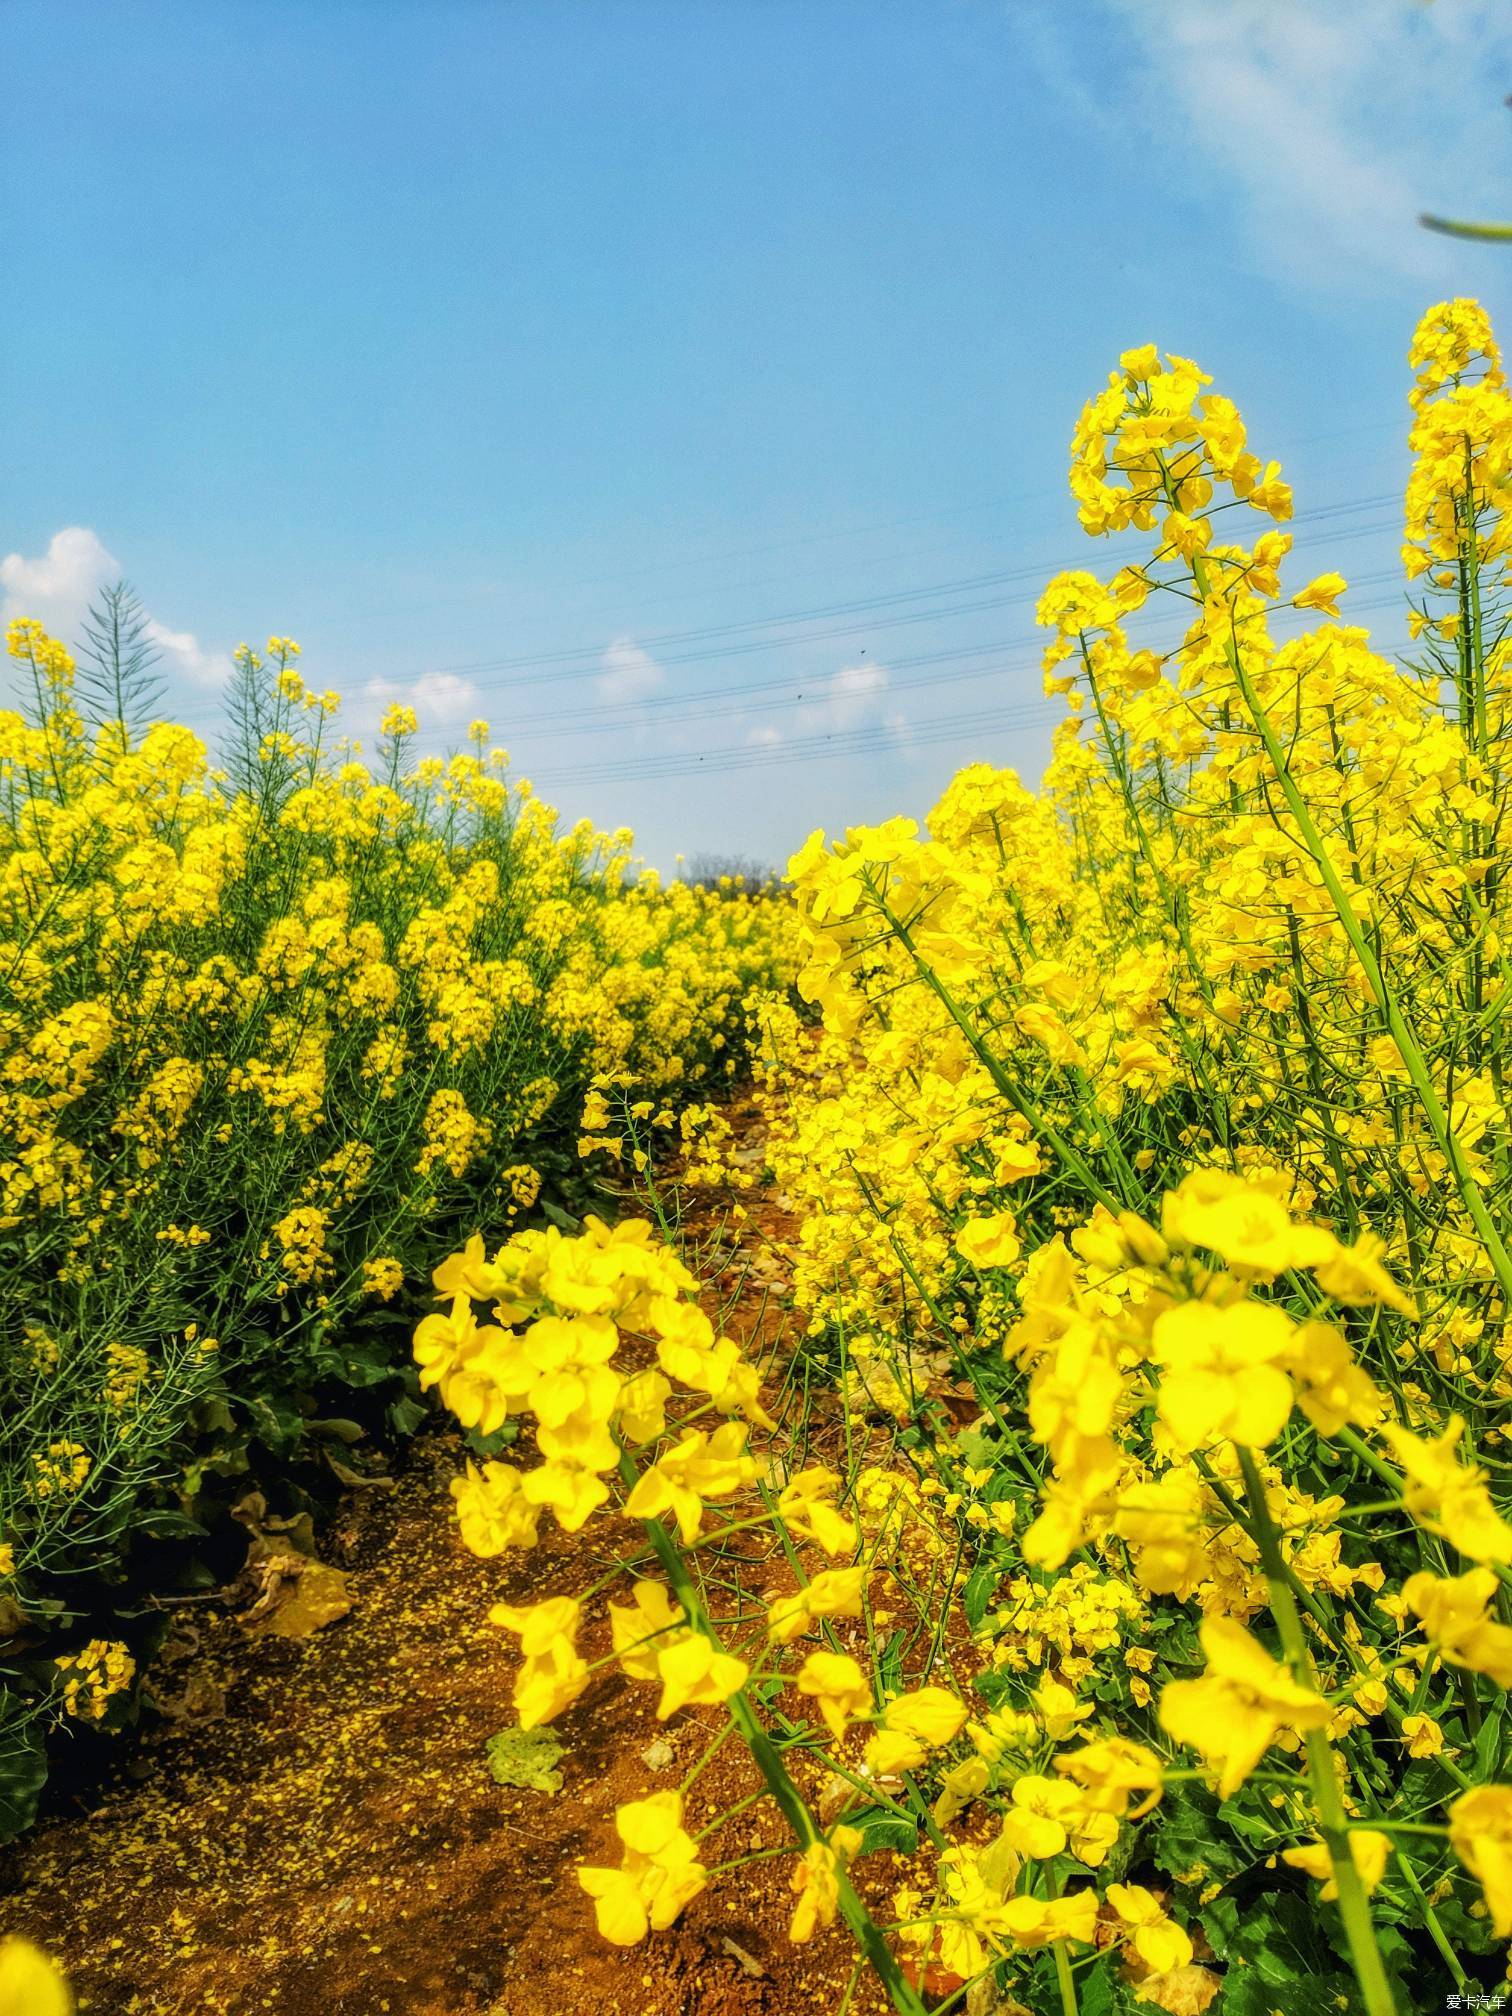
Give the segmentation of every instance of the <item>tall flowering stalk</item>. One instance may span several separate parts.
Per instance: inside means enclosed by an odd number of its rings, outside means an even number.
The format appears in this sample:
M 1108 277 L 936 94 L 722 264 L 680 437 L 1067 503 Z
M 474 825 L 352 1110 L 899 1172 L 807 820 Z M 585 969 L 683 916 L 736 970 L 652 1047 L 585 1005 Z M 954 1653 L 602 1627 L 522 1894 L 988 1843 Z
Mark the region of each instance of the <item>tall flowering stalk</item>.
M 1348 584 L 1332 571 L 1285 587 L 1293 495 L 1197 364 L 1147 348 L 1127 353 L 1076 426 L 1070 482 L 1086 530 L 1126 542 L 1112 575 L 1063 573 L 1042 597 L 1047 688 L 1069 707 L 1041 794 L 982 764 L 961 772 L 921 831 L 908 819 L 811 840 L 791 865 L 809 947 L 798 988 L 823 1017 L 817 1044 L 780 1000 L 762 1008 L 774 1171 L 805 1214 L 794 1262 L 815 1352 L 835 1356 L 856 1421 L 890 1409 L 962 1524 L 966 1620 L 987 1663 L 976 1680 L 1032 1716 L 1036 1670 L 1064 1687 L 1103 1740 L 1147 1747 L 1192 1840 L 1187 1751 L 1221 1803 L 1203 1809 L 1211 1853 L 1164 1859 L 1158 1813 L 1143 1853 L 1176 1878 L 1176 1908 L 1221 1963 L 1242 1964 L 1276 1916 L 1228 1907 L 1239 1842 L 1268 1842 L 1278 1868 L 1315 1878 L 1338 1915 L 1355 1998 L 1375 2016 L 1398 2006 L 1405 1939 L 1419 1992 L 1441 1967 L 1462 1987 L 1483 1946 L 1512 1929 L 1503 1691 L 1512 1680 L 1512 1530 L 1504 1516 L 1501 1424 L 1511 1392 L 1508 1142 L 1501 836 L 1506 821 L 1512 405 L 1487 319 L 1473 302 L 1434 307 L 1417 331 L 1405 565 L 1416 657 L 1393 662 L 1342 616 Z M 1060 1624 L 1099 1577 L 1130 1594 L 1141 1642 Z M 938 1400 L 945 1366 L 970 1379 L 983 1413 L 964 1433 Z M 1218 1988 L 1217 1984 L 1136 1982 L 1140 1998 L 1177 2008 Z M 1035 1773 L 1012 1765 L 980 1798 L 1036 1801 Z M 993 1532 L 974 1479 L 986 1472 L 1012 1530 Z M 935 1894 L 957 1895 L 959 1862 L 940 1855 Z

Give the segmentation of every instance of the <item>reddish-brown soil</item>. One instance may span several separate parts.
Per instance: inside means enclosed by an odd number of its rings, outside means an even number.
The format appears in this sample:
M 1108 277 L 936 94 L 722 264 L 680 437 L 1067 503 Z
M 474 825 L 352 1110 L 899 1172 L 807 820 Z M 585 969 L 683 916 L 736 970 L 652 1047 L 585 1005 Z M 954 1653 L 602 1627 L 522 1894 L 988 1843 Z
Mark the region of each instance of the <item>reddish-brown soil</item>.
M 614 1805 L 678 1783 L 722 1718 L 711 1708 L 654 1721 L 655 1693 L 608 1668 L 554 1729 L 567 1748 L 557 1795 L 497 1786 L 485 1764 L 485 1739 L 511 1722 L 512 1643 L 484 1621 L 489 1603 L 578 1590 L 612 1563 L 608 1548 L 634 1538 L 629 1528 L 589 1546 L 556 1534 L 528 1556 L 482 1563 L 460 1546 L 446 1488 L 464 1460 L 459 1439 L 438 1430 L 417 1439 L 393 1488 L 355 1492 L 320 1545 L 323 1558 L 348 1572 L 352 1612 L 301 1641 L 250 1637 L 228 1604 L 197 1605 L 152 1676 L 157 1692 L 193 1710 L 129 1740 L 93 1811 L 49 1821 L 7 1859 L 0 1929 L 24 1931 L 65 1962 L 86 2016 L 537 2016 L 834 2016 L 853 1973 L 854 1945 L 839 1926 L 801 1947 L 787 1941 L 789 1857 L 773 1855 L 713 1881 L 676 1927 L 627 1952 L 601 1942 L 573 1870 L 578 1860 L 615 1863 Z M 749 1763 L 731 1743 L 691 1790 L 689 1826 L 695 1831 L 754 1787 Z M 764 1799 L 737 1816 L 705 1849 L 710 1864 L 783 1842 L 781 1819 Z M 775 1307 L 770 1263 L 761 1258 L 725 1321 L 769 1348 Z M 732 1608 L 753 1608 L 774 1571 L 754 1547 L 722 1568 Z M 857 1868 L 858 1885 L 880 1905 L 899 1873 L 891 1855 L 875 1855 Z M 772 1206 L 757 1206 L 740 1242 L 750 1259 L 784 1229 Z M 608 1649 L 602 1596 L 589 1612 L 588 1657 Z M 873 1980 L 862 1977 L 850 2008 L 870 2015 L 886 2005 Z M 642 1755 L 665 1736 L 674 1759 Z

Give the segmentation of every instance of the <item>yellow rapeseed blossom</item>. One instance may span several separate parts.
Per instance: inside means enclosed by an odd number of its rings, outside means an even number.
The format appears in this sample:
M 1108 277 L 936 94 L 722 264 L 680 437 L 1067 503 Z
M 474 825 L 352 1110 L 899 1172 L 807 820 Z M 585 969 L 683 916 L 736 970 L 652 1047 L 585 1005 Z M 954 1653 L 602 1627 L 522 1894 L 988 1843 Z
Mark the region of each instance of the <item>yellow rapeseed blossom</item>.
M 1319 1695 L 1299 1685 L 1243 1627 L 1227 1618 L 1210 1618 L 1200 1628 L 1207 1669 L 1201 1679 L 1169 1681 L 1159 1700 L 1160 1725 L 1177 1741 L 1193 1746 L 1214 1768 L 1219 1795 L 1226 1798 L 1238 1789 L 1282 1731 L 1297 1734 L 1328 1723 L 1329 1704 Z
M 105 1717 L 112 1697 L 128 1689 L 135 1674 L 135 1662 L 124 1644 L 94 1638 L 76 1653 L 59 1657 L 55 1663 L 63 1684 L 63 1702 L 66 1713 L 82 1720 L 98 1722 Z
M 0 1940 L 0 2016 L 73 2016 L 74 2002 L 62 1973 L 49 1957 L 29 1941 L 18 1935 L 10 1935 Z
M 605 1938 L 620 1946 L 636 1945 L 651 1930 L 670 1926 L 707 1881 L 695 1844 L 682 1827 L 683 1803 L 679 1793 L 665 1792 L 621 1806 L 616 1813 L 616 1829 L 624 1849 L 619 1869 L 584 1866 L 577 1871 L 581 1885 L 595 1901 L 598 1928 Z

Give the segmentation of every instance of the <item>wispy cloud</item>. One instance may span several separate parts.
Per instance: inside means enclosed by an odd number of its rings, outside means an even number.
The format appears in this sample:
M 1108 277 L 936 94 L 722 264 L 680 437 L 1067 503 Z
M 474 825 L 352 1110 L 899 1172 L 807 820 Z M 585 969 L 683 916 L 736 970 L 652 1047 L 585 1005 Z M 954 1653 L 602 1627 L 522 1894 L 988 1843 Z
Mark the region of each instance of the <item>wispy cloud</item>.
M 122 566 L 92 528 L 66 527 L 53 535 L 44 554 L 31 558 L 15 552 L 0 559 L 0 586 L 4 591 L 3 617 L 6 623 L 20 616 L 34 617 L 65 643 L 76 648 L 89 607 L 104 586 L 122 578 Z M 171 682 L 176 678 L 197 694 L 221 689 L 233 665 L 229 654 L 204 647 L 192 631 L 175 630 L 150 615 L 146 623 L 146 636 L 159 655 L 159 669 Z
M 371 679 L 362 687 L 363 712 L 376 720 L 389 705 L 398 702 L 415 708 L 421 729 L 451 729 L 476 717 L 480 711 L 480 693 L 474 682 L 455 673 L 431 671 L 412 681 L 398 682 L 382 678 Z
M 837 729 L 849 729 L 860 725 L 876 711 L 877 705 L 889 682 L 888 668 L 879 663 L 868 661 L 842 667 L 831 678 L 825 704 L 830 725 Z
M 1496 210 L 1512 158 L 1512 122 L 1500 99 L 1512 52 L 1502 0 L 1331 0 L 1328 8 L 1297 0 L 1103 0 L 1135 65 L 1125 99 L 1141 122 L 1142 172 L 1168 184 L 1194 153 L 1235 197 L 1242 249 L 1283 277 L 1343 288 L 1404 279 L 1432 287 L 1455 269 L 1445 247 L 1419 230 L 1415 219 L 1424 208 L 1462 214 L 1484 202 Z
M 796 709 L 791 733 L 801 741 L 865 731 L 883 730 L 898 742 L 907 738 L 910 729 L 902 709 L 895 703 L 889 706 L 890 674 L 885 664 L 867 659 L 844 665 L 823 680 L 813 680 L 805 686 L 809 697 Z M 747 740 L 786 740 L 776 729 L 755 729 Z
M 223 688 L 232 671 L 232 660 L 228 653 L 206 649 L 192 632 L 171 630 L 155 619 L 149 619 L 146 625 L 146 636 L 159 653 L 165 670 L 178 674 L 190 685 L 202 691 L 217 692 Z
M 650 697 L 665 685 L 665 673 L 655 659 L 628 636 L 621 636 L 613 641 L 602 654 L 603 671 L 594 683 L 597 696 L 605 703 L 629 703 Z
M 886 711 L 882 719 L 882 725 L 897 742 L 905 745 L 911 743 L 913 738 L 912 726 L 902 709 L 894 707 Z

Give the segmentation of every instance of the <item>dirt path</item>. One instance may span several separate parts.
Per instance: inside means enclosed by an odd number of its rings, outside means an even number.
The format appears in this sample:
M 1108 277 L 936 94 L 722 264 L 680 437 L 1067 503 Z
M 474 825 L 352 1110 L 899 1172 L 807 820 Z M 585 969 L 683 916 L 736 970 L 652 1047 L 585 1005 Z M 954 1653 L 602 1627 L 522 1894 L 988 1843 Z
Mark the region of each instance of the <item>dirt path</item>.
M 466 1553 L 456 1535 L 447 1488 L 463 1462 L 460 1440 L 440 1431 L 419 1437 L 392 1489 L 355 1493 L 320 1546 L 323 1557 L 348 1572 L 352 1612 L 303 1641 L 250 1637 L 225 1607 L 200 1605 L 156 1678 L 201 1711 L 130 1742 L 90 1812 L 52 1819 L 0 1864 L 0 1929 L 24 1931 L 65 1961 L 86 2016 L 483 2016 L 808 2016 L 840 2007 L 855 1951 L 840 1928 L 797 1948 L 786 1939 L 789 1861 L 777 1856 L 712 1883 L 675 1928 L 626 1953 L 600 1942 L 572 1867 L 579 1858 L 614 1863 L 613 1805 L 678 1783 L 716 1723 L 713 1711 L 688 1711 L 657 1725 L 653 1693 L 608 1669 L 554 1729 L 566 1747 L 558 1795 L 495 1785 L 484 1758 L 486 1738 L 511 1721 L 509 1642 L 484 1621 L 491 1600 L 522 1601 L 580 1587 L 592 1576 L 581 1543 L 557 1535 L 529 1556 L 488 1564 Z M 749 1765 L 733 1744 L 698 1781 L 688 1803 L 694 1830 L 752 1788 Z M 725 1320 L 771 1348 L 775 1308 L 767 1260 Z M 763 1803 L 731 1823 L 710 1861 L 781 1842 L 780 1820 Z M 767 1564 L 756 1555 L 728 1563 L 734 1595 L 758 1602 Z M 766 1203 L 738 1237 L 749 1259 L 786 1228 Z M 886 1895 L 894 1858 L 880 1854 L 856 1871 L 864 1887 Z M 602 1598 L 583 1637 L 590 1660 L 609 1647 Z M 867 1979 L 851 2007 L 869 2014 L 885 2004 Z M 749 1130 L 755 1116 L 737 1105 L 730 1117 Z

